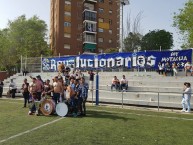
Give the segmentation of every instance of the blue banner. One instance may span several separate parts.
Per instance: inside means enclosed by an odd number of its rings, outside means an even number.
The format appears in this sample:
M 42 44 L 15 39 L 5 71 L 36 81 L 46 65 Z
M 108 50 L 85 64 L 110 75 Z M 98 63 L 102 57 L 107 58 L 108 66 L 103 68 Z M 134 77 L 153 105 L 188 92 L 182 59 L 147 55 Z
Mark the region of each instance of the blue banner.
M 178 68 L 182 69 L 187 61 L 192 62 L 192 49 L 188 49 L 190 50 L 170 51 L 153 51 L 130 53 L 132 52 L 121 53 L 101 54 L 96 55 L 90 54 L 86 54 L 75 56 L 62 57 L 44 58 L 42 60 L 42 67 L 43 71 L 49 72 L 53 71 L 57 71 L 57 67 L 59 63 L 63 62 L 65 65 L 81 69 L 101 69 L 122 68 L 129 68 L 127 69 L 136 68 L 146 68 L 157 69 L 158 67 L 158 63 L 160 62 L 164 64 L 168 62 L 171 64 L 175 62 L 177 63 Z

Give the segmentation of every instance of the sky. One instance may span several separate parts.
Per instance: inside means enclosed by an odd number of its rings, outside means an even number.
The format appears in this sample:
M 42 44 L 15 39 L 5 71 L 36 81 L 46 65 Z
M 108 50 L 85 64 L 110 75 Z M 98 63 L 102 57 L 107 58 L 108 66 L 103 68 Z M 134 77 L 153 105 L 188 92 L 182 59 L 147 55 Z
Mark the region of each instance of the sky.
M 141 31 L 143 35 L 144 35 L 150 31 L 157 29 L 164 29 L 169 32 L 173 33 L 174 42 L 174 46 L 173 49 L 180 49 L 182 42 L 180 42 L 180 38 L 181 36 L 177 33 L 178 31 L 176 28 L 172 27 L 173 21 L 173 16 L 174 12 L 179 12 L 179 9 L 184 7 L 185 2 L 187 2 L 187 0 L 130 0 L 130 4 L 126 6 L 124 6 L 124 22 L 126 22 L 127 17 L 130 12 L 131 16 L 131 19 L 134 19 L 139 12 L 142 12 L 141 27 Z M 0 7 L 0 29 L 6 28 L 7 26 L 8 20 L 13 20 L 22 15 L 25 14 L 28 19 L 34 15 L 40 16 L 38 17 L 43 20 L 47 23 L 49 30 L 50 12 L 50 0 L 1 0 Z

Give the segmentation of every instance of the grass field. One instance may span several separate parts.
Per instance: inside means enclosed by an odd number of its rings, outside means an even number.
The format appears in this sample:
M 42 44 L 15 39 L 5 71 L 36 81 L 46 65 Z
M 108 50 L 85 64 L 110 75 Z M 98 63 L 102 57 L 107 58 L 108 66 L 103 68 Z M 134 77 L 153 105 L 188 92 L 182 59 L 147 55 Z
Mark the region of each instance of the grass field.
M 57 116 L 27 116 L 28 108 L 22 109 L 23 102 L 18 100 L 10 100 L 0 99 L 0 145 L 71 145 L 193 145 L 193 115 L 191 114 L 169 113 L 146 111 L 102 107 L 88 106 L 88 115 L 85 117 L 79 118 L 81 117 L 73 118 L 67 117 L 61 118 Z

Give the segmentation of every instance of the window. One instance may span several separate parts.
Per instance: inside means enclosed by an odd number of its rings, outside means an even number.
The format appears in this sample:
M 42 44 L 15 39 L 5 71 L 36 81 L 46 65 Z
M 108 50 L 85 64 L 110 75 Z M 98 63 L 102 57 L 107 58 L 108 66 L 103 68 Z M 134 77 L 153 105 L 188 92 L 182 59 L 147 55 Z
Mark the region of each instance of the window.
M 103 13 L 104 11 L 104 9 L 100 8 L 99 9 L 99 13 Z
M 95 12 L 85 11 L 84 16 L 85 21 L 86 20 L 94 21 L 98 20 L 96 18 L 96 13 Z
M 98 38 L 98 42 L 101 43 L 105 40 L 102 38 Z
M 71 13 L 66 11 L 64 13 L 65 16 L 71 16 Z
M 109 24 L 112 25 L 112 21 L 113 20 L 109 19 Z
M 65 1 L 65 5 L 71 5 L 71 2 L 69 1 Z
M 110 28 L 109 33 L 110 34 L 112 34 L 112 30 Z
M 69 22 L 64 22 L 64 27 L 71 27 L 71 23 Z
M 64 49 L 70 49 L 70 45 L 68 44 L 64 44 Z
M 92 32 L 96 32 L 96 24 L 90 23 L 86 23 L 86 29 L 84 30 Z
M 104 0 L 97 0 L 101 3 L 104 3 Z
M 111 0 L 109 0 L 109 4 L 112 4 L 114 2 Z
M 104 32 L 104 30 L 102 28 L 98 28 L 98 32 Z
M 71 34 L 67 33 L 64 33 L 64 37 L 69 38 L 71 38 Z
M 104 19 L 103 18 L 99 18 L 98 21 L 102 23 L 104 22 Z
M 109 14 L 112 14 L 112 10 L 109 10 Z
M 112 43 L 112 39 L 111 40 L 110 38 L 109 43 Z

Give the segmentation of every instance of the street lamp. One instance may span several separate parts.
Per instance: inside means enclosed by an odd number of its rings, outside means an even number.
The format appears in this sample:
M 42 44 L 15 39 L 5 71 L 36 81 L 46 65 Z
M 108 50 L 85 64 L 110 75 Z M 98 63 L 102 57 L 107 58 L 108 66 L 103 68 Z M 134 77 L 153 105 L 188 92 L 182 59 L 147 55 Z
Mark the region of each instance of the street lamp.
M 123 52 L 123 6 L 128 5 L 129 5 L 129 0 L 120 0 L 121 7 L 120 5 L 121 9 L 121 12 L 120 10 L 121 15 L 120 19 L 121 25 L 120 24 L 121 29 L 120 33 L 122 34 L 120 36 L 122 37 L 120 38 L 121 40 L 120 45 L 121 43 L 120 47 L 119 52 Z

